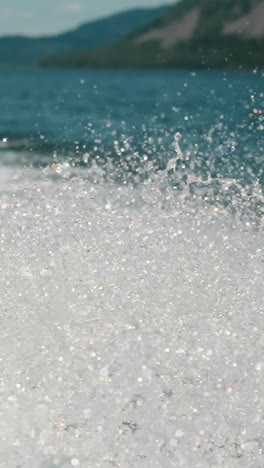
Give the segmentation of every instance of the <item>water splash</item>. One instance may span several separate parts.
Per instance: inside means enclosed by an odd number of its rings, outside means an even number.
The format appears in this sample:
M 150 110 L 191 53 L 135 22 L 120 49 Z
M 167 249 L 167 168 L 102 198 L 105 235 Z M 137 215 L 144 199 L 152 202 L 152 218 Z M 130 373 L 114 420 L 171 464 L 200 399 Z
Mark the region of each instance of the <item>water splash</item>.
M 69 89 L 75 75 L 59 74 L 46 81 L 42 94 L 34 101 L 41 112 L 40 130 L 24 143 L 20 134 L 13 139 L 10 128 L 2 130 L 10 138 L 1 151 L 0 216 L 0 375 L 0 466 L 12 468 L 34 466 L 43 468 L 80 466 L 87 467 L 167 468 L 180 467 L 246 467 L 263 465 L 263 286 L 264 266 L 263 243 L 263 156 L 259 115 L 249 116 L 248 87 L 251 77 L 239 78 L 208 75 L 188 89 L 188 98 L 180 91 L 175 99 L 175 86 L 183 89 L 186 76 L 172 75 L 168 99 L 160 94 L 161 84 L 160 75 L 148 75 L 144 87 L 142 74 L 133 75 L 133 95 L 130 77 L 113 91 L 111 81 L 106 79 L 102 100 L 89 92 L 76 102 L 76 93 L 67 92 L 62 114 L 52 118 L 54 88 Z M 24 134 L 29 135 L 32 128 L 32 107 L 26 121 L 15 98 L 10 108 L 20 124 L 25 123 Z M 87 124 L 87 101 L 95 122 Z M 26 86 L 35 91 L 34 80 L 26 75 Z M 109 96 L 109 111 L 106 117 L 105 96 Z M 114 113 L 125 116 L 123 122 L 118 123 Z M 169 114 L 173 102 L 177 105 L 177 113 Z M 235 107 L 225 105 L 236 96 Z M 172 137 L 178 127 L 182 136 Z M 203 116 L 199 108 L 200 98 L 203 103 Z M 16 76 L 14 93 L 19 93 Z M 217 93 L 208 96 L 208 88 Z M 80 126 L 81 115 L 86 121 Z M 147 101 L 150 92 L 155 97 Z M 77 116 L 73 122 L 73 108 Z M 132 107 L 127 96 L 132 96 Z M 102 108 L 103 118 L 97 112 Z
M 0 211 L 1 225 L 0 303 L 2 324 L 0 341 L 1 373 L 0 466 L 70 467 L 79 460 L 80 466 L 146 466 L 167 468 L 175 466 L 249 466 L 253 457 L 260 465 L 262 461 L 263 364 L 261 342 L 263 327 L 262 299 L 264 266 L 263 258 L 263 231 L 233 215 L 222 206 L 221 211 L 201 199 L 196 205 L 170 184 L 164 186 L 165 174 L 159 174 L 138 186 L 101 183 L 92 184 L 80 174 L 69 179 L 40 177 L 38 171 L 32 170 L 10 182 L 1 195 Z M 225 181 L 226 192 L 232 187 L 232 181 Z
M 170 172 L 171 170 L 175 173 L 176 173 L 177 167 L 177 162 L 183 160 L 183 154 L 180 147 L 179 142 L 181 138 L 181 134 L 178 132 L 177 132 L 174 137 L 174 146 L 176 154 L 176 157 L 169 160 L 167 164 L 167 171 Z

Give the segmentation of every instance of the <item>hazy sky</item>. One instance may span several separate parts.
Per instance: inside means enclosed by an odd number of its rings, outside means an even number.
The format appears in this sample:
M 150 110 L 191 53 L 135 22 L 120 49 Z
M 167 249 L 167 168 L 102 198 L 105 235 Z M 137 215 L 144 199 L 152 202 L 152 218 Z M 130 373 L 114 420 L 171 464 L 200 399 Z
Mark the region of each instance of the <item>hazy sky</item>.
M 37 35 L 57 33 L 74 27 L 81 23 L 112 13 L 131 8 L 140 6 L 145 7 L 155 6 L 173 3 L 173 0 L 0 0 L 0 35 L 21 33 L 31 35 Z

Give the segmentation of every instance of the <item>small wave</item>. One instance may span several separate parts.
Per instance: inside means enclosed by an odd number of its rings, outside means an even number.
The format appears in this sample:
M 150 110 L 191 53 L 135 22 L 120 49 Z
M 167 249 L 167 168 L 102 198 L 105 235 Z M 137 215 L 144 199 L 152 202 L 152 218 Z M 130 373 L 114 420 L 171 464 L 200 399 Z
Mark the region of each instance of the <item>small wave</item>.
M 248 467 L 253 458 L 261 465 L 262 457 L 256 437 L 263 438 L 261 417 L 263 386 L 260 378 L 263 368 L 261 340 L 263 333 L 263 229 L 253 229 L 225 209 L 217 211 L 200 197 L 189 197 L 168 183 L 167 171 L 154 173 L 140 185 L 110 183 L 110 179 L 95 183 L 86 179 L 86 169 L 80 168 L 81 173 L 68 179 L 59 174 L 56 180 L 47 174 L 57 169 L 47 168 L 44 172 L 37 169 L 19 170 L 19 177 L 0 194 L 1 248 L 0 283 L 1 329 L 0 333 L 1 371 L 1 407 L 2 465 L 40 466 L 47 468 L 53 465 L 70 466 L 73 459 L 83 466 L 119 465 L 125 461 L 128 466 L 159 466 L 172 467 L 176 465 L 209 467 L 214 456 L 216 466 L 233 466 L 235 458 Z M 233 181 L 225 180 L 223 190 L 232 188 Z M 248 431 L 240 431 L 244 423 Z

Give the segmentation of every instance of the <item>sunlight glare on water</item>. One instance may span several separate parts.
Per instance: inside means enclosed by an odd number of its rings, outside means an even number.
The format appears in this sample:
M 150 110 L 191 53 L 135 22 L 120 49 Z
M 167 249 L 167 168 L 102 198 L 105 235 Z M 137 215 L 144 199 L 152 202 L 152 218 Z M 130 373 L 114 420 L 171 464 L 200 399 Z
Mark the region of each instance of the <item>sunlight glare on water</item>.
M 0 452 L 1 466 L 33 466 L 54 467 L 83 466 L 161 467 L 178 466 L 248 466 L 253 457 L 260 463 L 262 459 L 263 421 L 263 357 L 261 352 L 263 311 L 263 231 L 251 229 L 229 214 L 209 206 L 189 207 L 173 193 L 164 195 L 156 183 L 150 181 L 137 188 L 103 184 L 94 185 L 78 177 L 65 182 L 48 179 L 36 180 L 33 170 L 4 192 L 1 209 L 1 262 L 0 271 L 2 324 L 1 331 L 1 387 Z
M 200 172 L 204 159 L 195 167 L 196 154 L 185 148 L 186 130 L 182 129 L 167 147 L 168 154 L 163 168 L 142 157 L 135 171 L 136 183 L 127 175 L 127 168 L 116 166 L 112 163 L 79 165 L 68 159 L 51 159 L 43 168 L 2 165 L 0 197 L 0 291 L 1 328 L 0 333 L 0 466 L 12 468 L 93 467 L 147 468 L 194 467 L 260 468 L 263 464 L 263 403 L 264 370 L 263 347 L 263 287 L 264 267 L 263 244 L 263 201 L 261 180 L 253 174 L 248 182 L 234 177 L 221 175 L 209 153 L 205 153 L 208 171 Z M 215 126 L 208 138 L 217 139 Z M 125 142 L 116 140 L 119 150 Z M 139 184 L 137 177 L 143 174 Z

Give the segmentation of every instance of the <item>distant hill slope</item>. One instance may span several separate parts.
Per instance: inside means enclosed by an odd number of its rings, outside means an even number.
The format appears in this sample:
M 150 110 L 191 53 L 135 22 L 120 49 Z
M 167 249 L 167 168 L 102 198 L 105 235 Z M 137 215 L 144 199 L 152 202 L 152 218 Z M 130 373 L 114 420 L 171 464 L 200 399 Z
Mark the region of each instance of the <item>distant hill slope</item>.
M 43 59 L 41 64 L 45 66 L 100 66 L 123 67 L 169 67 L 192 68 L 241 68 L 264 67 L 264 0 L 183 0 L 170 8 L 151 24 L 106 45 L 90 50 Z
M 12 66 L 13 65 L 31 65 L 38 61 L 41 57 L 69 51 L 86 49 L 89 47 L 99 46 L 105 43 L 116 39 L 128 33 L 136 28 L 144 26 L 160 15 L 168 7 L 164 6 L 163 7 L 142 9 L 134 9 L 130 10 L 94 21 L 82 25 L 76 29 L 56 36 L 32 38 L 21 36 L 12 36 L 0 37 L 0 65 Z

